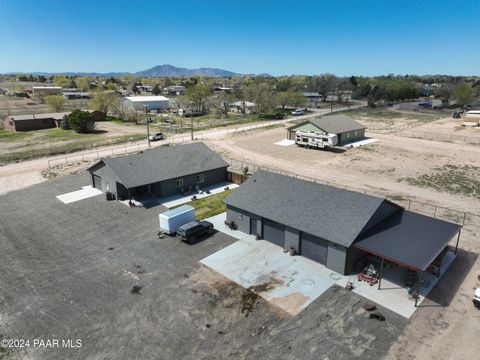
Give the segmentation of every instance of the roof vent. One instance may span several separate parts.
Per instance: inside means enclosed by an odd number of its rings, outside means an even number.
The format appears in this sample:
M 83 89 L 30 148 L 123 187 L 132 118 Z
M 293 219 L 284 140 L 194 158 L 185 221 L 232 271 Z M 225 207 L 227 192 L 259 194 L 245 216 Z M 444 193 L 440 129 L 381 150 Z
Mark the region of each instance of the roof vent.
M 131 162 L 128 164 L 131 166 L 134 164 Z

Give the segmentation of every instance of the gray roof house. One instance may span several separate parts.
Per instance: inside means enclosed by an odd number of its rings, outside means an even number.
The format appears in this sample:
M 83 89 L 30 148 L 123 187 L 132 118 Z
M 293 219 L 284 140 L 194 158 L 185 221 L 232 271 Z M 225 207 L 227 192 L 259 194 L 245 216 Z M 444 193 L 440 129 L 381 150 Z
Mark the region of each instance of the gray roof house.
M 385 199 L 380 198 L 260 170 L 258 171 L 225 199 L 227 207 L 227 221 L 236 223 L 237 229 L 248 234 L 258 234 L 262 238 L 285 248 L 292 247 L 301 255 L 324 264 L 330 269 L 342 274 L 347 274 L 353 271 L 361 258 L 367 254 L 390 261 L 415 271 L 425 271 L 431 263 L 443 253 L 449 242 L 462 229 L 459 225 L 411 212 Z
M 147 195 L 153 195 L 161 197 L 182 193 L 188 193 L 203 187 L 227 181 L 228 177 L 227 171 L 228 163 L 203 143 L 190 144 L 162 147 L 146 150 L 136 154 L 100 160 L 88 169 L 92 177 L 92 185 L 100 190 L 115 194 L 117 199 L 137 198 Z
M 339 144 L 346 144 L 350 142 L 355 141 L 364 137 L 366 127 L 349 117 L 343 114 L 337 114 L 333 115 L 323 116 L 319 118 L 314 118 L 288 128 L 287 131 L 287 139 L 295 140 L 296 131 L 313 132 L 327 134 L 333 134 L 337 135 Z

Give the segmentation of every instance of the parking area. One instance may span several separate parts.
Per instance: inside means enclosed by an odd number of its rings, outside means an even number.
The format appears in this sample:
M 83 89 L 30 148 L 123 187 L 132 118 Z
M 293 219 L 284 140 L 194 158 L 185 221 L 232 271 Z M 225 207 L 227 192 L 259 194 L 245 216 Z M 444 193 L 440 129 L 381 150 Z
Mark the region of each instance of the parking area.
M 2 338 L 82 339 L 82 347 L 69 349 L 26 349 L 13 351 L 12 359 L 112 358 L 121 359 L 146 358 L 208 359 L 212 358 L 373 359 L 383 357 L 408 323 L 406 319 L 382 307 L 386 321 L 371 320 L 362 308 L 367 299 L 338 287 L 331 287 L 295 317 L 271 305 L 261 297 L 201 264 L 201 260 L 236 242 L 235 238 L 221 232 L 192 245 L 182 243 L 173 238 L 158 239 L 158 213 L 167 209 L 161 206 L 149 208 L 130 208 L 98 195 L 65 205 L 55 197 L 88 184 L 88 174 L 63 177 L 1 196 L 0 205 L 0 246 L 2 250 L 0 266 L 0 333 Z M 138 292 L 132 292 L 134 286 L 141 288 Z

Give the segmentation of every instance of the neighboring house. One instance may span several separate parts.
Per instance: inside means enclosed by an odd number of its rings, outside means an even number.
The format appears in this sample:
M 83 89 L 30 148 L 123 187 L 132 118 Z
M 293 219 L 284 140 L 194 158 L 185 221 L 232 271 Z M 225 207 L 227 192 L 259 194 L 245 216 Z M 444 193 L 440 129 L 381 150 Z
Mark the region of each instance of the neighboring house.
M 59 113 L 28 114 L 26 115 L 13 115 L 7 116 L 4 120 L 4 125 L 5 129 L 9 129 L 15 131 L 29 131 L 60 127 L 63 118 L 72 112 L 61 112 Z M 105 114 L 102 112 L 94 110 L 83 110 L 91 112 L 94 122 L 105 120 Z
M 129 97 L 122 98 L 122 100 L 125 110 L 139 111 L 143 111 L 145 110 L 144 106 L 148 106 L 148 110 L 151 111 L 162 110 L 168 108 L 170 100 L 166 97 L 162 96 L 133 96 Z
M 348 143 L 363 138 L 365 135 L 365 131 L 366 127 L 347 116 L 342 114 L 330 115 L 318 118 L 314 118 L 293 126 L 287 129 L 287 135 L 289 140 L 295 140 L 296 131 L 313 132 L 323 134 L 333 134 L 337 135 L 339 145 Z
M 305 97 L 307 101 L 305 105 L 308 108 L 317 108 L 322 101 L 322 97 L 320 93 L 318 92 L 304 92 L 303 94 Z
M 167 87 L 165 90 L 166 93 L 170 94 L 183 95 L 183 94 L 185 91 L 185 86 L 181 85 L 174 85 Z
M 90 94 L 87 92 L 81 92 L 75 91 L 71 92 L 69 91 L 65 91 L 64 90 L 63 95 L 66 99 L 88 99 L 90 98 Z
M 387 260 L 408 269 L 419 272 L 426 271 L 435 260 L 441 260 L 447 250 L 450 240 L 459 234 L 462 226 L 427 216 L 411 212 L 396 204 L 384 199 L 279 174 L 262 171 L 258 171 L 225 199 L 227 210 L 227 221 L 235 224 L 238 230 L 247 234 L 257 234 L 262 238 L 288 250 L 292 248 L 300 255 L 321 263 L 330 269 L 341 274 L 350 274 L 355 272 L 357 267 L 366 257 Z
M 256 104 L 252 102 L 244 101 L 235 101 L 237 102 L 230 103 L 231 111 L 239 112 L 245 114 L 250 114 L 253 110 L 254 109 Z
M 33 86 L 32 89 L 32 94 L 33 96 L 42 97 L 52 95 L 61 95 L 62 93 L 62 88 L 57 86 Z
M 189 193 L 207 186 L 228 181 L 227 167 L 230 165 L 203 143 L 194 143 L 192 144 L 180 145 L 150 149 L 133 155 L 124 156 L 101 160 L 88 169 L 92 178 L 92 185 L 104 192 L 111 192 L 119 199 L 126 199 L 139 198 L 143 196 L 154 195 L 160 197 Z

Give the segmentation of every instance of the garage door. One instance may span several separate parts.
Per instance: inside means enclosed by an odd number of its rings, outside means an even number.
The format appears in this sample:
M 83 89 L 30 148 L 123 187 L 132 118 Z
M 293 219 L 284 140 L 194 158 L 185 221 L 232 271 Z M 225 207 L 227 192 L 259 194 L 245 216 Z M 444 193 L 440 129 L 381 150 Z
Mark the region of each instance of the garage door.
M 305 234 L 302 233 L 301 240 L 301 255 L 326 265 L 327 260 L 328 246 L 328 242 L 324 240 L 311 235 Z
M 102 190 L 103 190 L 102 188 L 102 184 L 101 177 L 97 175 L 93 175 L 93 184 L 94 188 L 96 188 Z
M 284 247 L 285 239 L 284 225 L 279 224 L 268 220 L 264 220 L 263 225 L 263 229 L 264 233 L 263 236 L 264 239 L 269 241 L 282 247 Z

